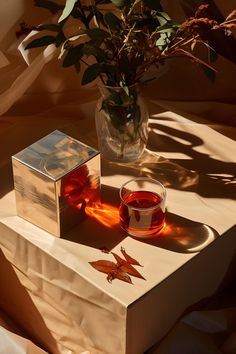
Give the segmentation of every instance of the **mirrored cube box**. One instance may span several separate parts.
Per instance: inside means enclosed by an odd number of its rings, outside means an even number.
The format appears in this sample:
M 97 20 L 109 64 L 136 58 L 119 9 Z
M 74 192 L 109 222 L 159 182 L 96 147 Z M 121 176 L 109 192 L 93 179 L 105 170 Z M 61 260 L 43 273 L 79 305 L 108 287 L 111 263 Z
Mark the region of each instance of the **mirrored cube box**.
M 77 225 L 85 215 L 86 209 L 99 201 L 100 197 L 100 155 L 98 151 L 59 131 L 56 130 L 49 134 L 18 153 L 12 157 L 14 184 L 16 203 L 17 215 L 59 237 Z

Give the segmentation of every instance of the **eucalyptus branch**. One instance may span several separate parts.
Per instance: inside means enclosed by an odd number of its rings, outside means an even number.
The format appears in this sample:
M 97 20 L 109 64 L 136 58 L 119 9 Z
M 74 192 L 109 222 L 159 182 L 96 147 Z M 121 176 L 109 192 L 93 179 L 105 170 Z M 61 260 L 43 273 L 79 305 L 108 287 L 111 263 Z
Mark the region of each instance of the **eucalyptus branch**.
M 213 71 L 216 72 L 218 71 L 212 66 L 203 60 L 180 48 L 169 54 L 169 58 L 172 57 L 183 57 L 188 58 L 202 65 L 207 67 Z
M 235 10 L 221 23 L 206 17 L 206 11 L 207 5 L 199 6 L 194 16 L 187 19 L 179 26 L 167 16 L 160 14 L 162 18 L 161 26 L 157 14 L 157 6 L 158 0 L 88 0 L 87 5 L 84 0 L 64 0 L 65 4 L 61 24 L 44 24 L 39 33 L 43 33 L 43 30 L 52 31 L 52 34 L 47 34 L 33 40 L 27 45 L 27 49 L 46 46 L 53 43 L 61 50 L 59 57 L 63 62 L 63 67 L 74 66 L 78 68 L 80 62 L 86 64 L 86 74 L 82 79 L 84 85 L 94 80 L 102 74 L 101 79 L 105 84 L 118 85 L 131 85 L 140 81 L 147 71 L 154 65 L 158 69 L 159 65 L 167 60 L 182 56 L 213 70 L 214 68 L 193 54 L 195 45 L 201 43 L 209 49 L 210 59 L 217 58 L 212 56 L 214 48 L 210 48 L 206 39 L 209 31 L 224 29 L 224 35 L 230 34 L 230 29 L 236 25 Z M 78 32 L 72 37 L 66 40 L 61 33 L 63 24 L 62 20 L 66 21 L 70 15 L 79 21 Z M 91 55 L 97 59 L 96 65 L 87 63 L 84 59 L 83 52 L 84 44 L 87 44 L 87 55 Z M 99 6 L 103 4 L 117 4 L 116 10 L 119 14 L 104 9 L 100 11 Z M 53 11 L 55 5 L 52 1 L 45 1 L 45 6 Z M 98 25 L 93 27 L 91 19 L 97 19 Z M 28 29 L 22 28 L 20 34 Z M 63 9 L 61 4 L 56 10 Z M 71 11 L 70 4 L 75 4 Z M 69 45 L 72 40 L 76 45 Z M 81 22 L 83 28 L 81 32 Z
M 53 23 L 42 24 L 37 37 L 27 44 L 26 49 L 44 47 L 53 44 L 58 48 L 63 67 L 74 67 L 78 73 L 82 65 L 83 71 L 81 83 L 85 85 L 97 79 L 105 86 L 111 86 L 103 88 L 106 92 L 102 101 L 100 112 L 107 122 L 105 138 L 102 140 L 101 149 L 112 142 L 108 149 L 103 149 L 106 154 L 114 151 L 116 160 L 130 153 L 133 157 L 138 151 L 138 144 L 145 148 L 147 137 L 147 127 L 145 127 L 148 117 L 143 110 L 138 97 L 138 88 L 133 84 L 151 81 L 157 77 L 160 66 L 167 61 L 182 57 L 211 70 L 203 70 L 212 81 L 215 69 L 208 63 L 195 55 L 195 46 L 199 43 L 207 47 L 209 62 L 213 62 L 217 57 L 214 49 L 209 46 L 207 39 L 210 31 L 221 30 L 224 35 L 229 35 L 236 24 L 236 9 L 221 23 L 206 17 L 207 4 L 200 5 L 193 16 L 178 25 L 166 14 L 158 11 L 162 8 L 159 0 L 60 0 L 64 5 L 58 5 L 50 0 L 34 0 L 41 6 L 53 11 L 62 11 L 57 24 Z M 63 32 L 63 25 L 71 17 L 78 21 L 78 27 L 73 26 L 73 37 L 66 38 Z M 32 27 L 22 26 L 18 35 L 25 34 L 33 29 Z M 116 12 L 112 12 L 103 5 L 116 5 Z M 146 78 L 145 74 L 154 68 L 152 79 Z M 89 63 L 88 56 L 93 56 L 93 63 Z M 97 115 L 99 123 L 103 120 Z M 103 135 L 101 130 L 99 137 Z M 113 138 L 109 140 L 109 134 Z M 44 29 L 48 32 L 43 34 Z M 79 30 L 74 32 L 74 28 Z
M 80 61 L 88 67 L 89 67 L 89 65 L 86 61 L 81 58 Z
M 226 25 L 227 24 L 236 23 L 236 19 L 229 19 L 231 20 L 227 20 L 222 23 L 219 25 L 220 27 Z
M 231 30 L 232 28 L 236 28 L 236 19 L 231 19 L 233 20 L 229 20 L 222 23 L 213 27 L 213 29 L 226 29 Z
M 141 1 L 143 0 L 135 0 L 130 9 L 129 8 L 129 13 L 128 11 L 127 17 L 129 17 L 133 11 L 136 5 Z
M 106 84 L 105 81 L 102 75 L 100 73 L 99 77 L 105 87 Z
M 172 50 L 176 48 L 177 47 L 184 46 L 191 42 L 195 39 L 197 39 L 201 36 L 198 35 L 194 35 L 196 36 L 191 36 L 191 38 L 189 39 L 185 38 L 181 38 L 179 41 L 174 43 L 173 45 L 169 46 L 168 50 Z
M 130 28 L 128 33 L 123 41 L 123 44 L 118 52 L 118 56 L 119 56 L 126 46 L 128 41 L 129 41 L 129 37 L 132 35 L 133 31 L 134 27 L 135 29 L 136 24 L 135 24 Z
M 80 1 L 81 0 L 77 0 L 78 7 L 77 10 L 79 9 L 80 15 L 81 15 L 81 19 L 83 22 L 86 28 L 88 29 L 90 28 L 89 24 L 87 20 L 87 16 L 86 15 L 83 7 Z

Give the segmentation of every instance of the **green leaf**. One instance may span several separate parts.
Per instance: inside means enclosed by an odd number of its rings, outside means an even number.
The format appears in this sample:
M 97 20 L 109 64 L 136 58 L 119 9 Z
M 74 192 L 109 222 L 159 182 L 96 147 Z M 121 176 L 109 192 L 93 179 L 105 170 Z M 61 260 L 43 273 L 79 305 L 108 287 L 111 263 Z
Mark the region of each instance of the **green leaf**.
M 102 71 L 100 72 L 104 72 L 112 74 L 116 73 L 116 67 L 113 65 L 108 64 L 104 63 L 102 63 L 101 69 Z
M 110 29 L 111 31 L 115 31 L 119 30 L 121 26 L 121 22 L 119 18 L 112 13 L 110 12 L 109 12 L 104 15 L 104 20 L 106 24 Z
M 141 30 L 142 33 L 143 29 L 144 28 L 146 28 L 147 27 L 150 32 L 155 32 L 156 28 L 160 26 L 160 23 L 157 18 L 153 18 L 152 16 L 147 16 L 147 17 L 143 19 L 136 22 L 136 28 Z
M 88 55 L 93 55 L 95 57 L 100 61 L 102 61 L 106 60 L 106 53 L 100 48 L 96 46 L 94 46 L 90 44 L 85 44 L 83 47 L 83 54 Z
M 109 89 L 110 94 L 109 94 L 108 98 L 106 98 L 105 102 L 107 106 L 122 106 L 123 104 L 123 97 L 122 99 L 123 93 L 118 91 L 119 92 L 114 91 L 111 87 L 111 89 Z
M 170 33 L 161 32 L 159 37 L 155 44 L 157 47 L 161 47 L 162 49 L 162 50 L 166 47 L 167 47 L 170 42 Z
M 162 32 L 174 32 L 179 28 L 179 24 L 173 21 L 167 21 L 166 23 L 158 27 L 155 32 L 157 33 Z
M 129 59 L 129 57 L 125 54 L 127 53 L 122 52 L 120 55 L 119 66 L 120 70 L 125 73 L 128 74 L 131 70 L 131 65 Z
M 83 48 L 83 44 L 80 44 L 76 46 L 69 49 L 67 53 L 63 62 L 63 67 L 68 67 L 76 64 L 81 58 L 83 54 L 82 50 Z
M 130 5 L 130 0 L 111 0 L 114 5 L 120 8 L 123 8 Z
M 160 24 L 161 25 L 165 24 L 167 21 L 171 21 L 171 19 L 168 14 L 164 13 L 166 12 L 160 11 L 162 12 L 158 12 L 156 17 L 157 17 L 158 20 Z
M 59 32 L 60 30 L 60 26 L 57 24 L 41 24 L 43 25 L 39 25 L 38 28 L 40 30 L 47 30 L 55 32 Z
M 55 44 L 57 48 L 63 43 L 65 42 L 66 38 L 67 37 L 65 37 L 63 32 L 59 32 L 57 36 L 55 38 Z
M 79 39 L 80 38 L 88 36 L 84 33 L 81 34 L 75 35 L 71 37 L 68 38 L 68 41 L 74 41 Z
M 81 64 L 80 66 L 80 61 L 77 61 L 74 65 L 77 72 L 81 71 L 80 70 Z
M 123 86 L 123 88 L 125 92 L 127 95 L 128 97 L 129 95 L 129 90 L 128 86 Z
M 45 8 L 49 10 L 55 12 L 53 11 L 58 11 L 62 9 L 63 9 L 63 5 L 60 5 L 49 0 L 35 0 L 35 6 Z
M 77 0 L 66 0 L 66 3 L 63 11 L 58 21 L 59 22 L 63 21 L 63 20 L 69 16 L 72 11 Z
M 216 51 L 211 47 L 208 47 L 208 58 L 210 63 L 211 61 L 211 63 L 216 61 L 218 59 L 218 55 Z
M 87 21 L 89 24 L 92 19 L 93 19 L 95 24 L 96 24 L 97 27 L 100 27 L 100 23 L 101 25 L 102 23 L 103 27 L 106 27 L 103 17 L 103 16 L 102 12 L 98 11 L 99 10 L 95 7 L 97 6 L 90 6 L 90 10 L 88 11 L 90 11 L 87 17 Z
M 201 65 L 201 67 L 204 73 L 211 82 L 214 83 L 216 78 L 216 72 L 212 70 L 204 65 Z
M 25 49 L 27 49 L 39 47 L 46 46 L 50 44 L 55 43 L 56 37 L 48 35 L 46 36 L 44 36 L 36 39 L 32 41 L 27 45 Z
M 94 12 L 94 16 L 96 17 L 96 20 L 99 25 L 102 24 L 104 28 L 105 26 L 106 28 L 106 25 L 104 21 L 104 17 L 102 12 L 97 10 Z
M 100 74 L 102 70 L 102 65 L 98 63 L 97 63 L 89 66 L 85 71 L 82 78 L 82 85 L 88 84 L 89 83 L 96 79 Z
M 160 11 L 164 10 L 163 9 L 161 5 L 160 0 L 144 0 L 144 4 L 152 10 Z
M 101 29 L 97 28 L 92 28 L 94 29 L 88 29 L 83 32 L 86 33 L 91 39 L 96 40 L 102 40 L 110 36 L 109 33 Z

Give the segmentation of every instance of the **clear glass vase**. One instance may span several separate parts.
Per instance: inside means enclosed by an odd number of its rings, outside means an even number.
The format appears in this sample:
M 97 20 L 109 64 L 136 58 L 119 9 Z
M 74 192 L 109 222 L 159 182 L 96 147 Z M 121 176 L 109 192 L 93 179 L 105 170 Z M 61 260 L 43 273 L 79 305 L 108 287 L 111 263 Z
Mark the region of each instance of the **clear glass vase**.
M 149 116 L 144 103 L 140 96 L 138 86 L 135 85 L 131 87 L 121 87 L 99 86 L 101 97 L 97 103 L 95 115 L 96 122 L 96 126 L 99 148 L 102 156 L 107 160 L 119 162 L 130 162 L 139 158 L 146 147 L 148 136 L 148 120 Z

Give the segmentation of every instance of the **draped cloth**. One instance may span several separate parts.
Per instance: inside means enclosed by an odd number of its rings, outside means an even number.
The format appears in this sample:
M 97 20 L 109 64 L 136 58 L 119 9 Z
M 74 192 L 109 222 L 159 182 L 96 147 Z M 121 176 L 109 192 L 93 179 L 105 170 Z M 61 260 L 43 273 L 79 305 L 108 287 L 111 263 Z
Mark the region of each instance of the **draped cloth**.
M 96 137 L 93 119 L 95 101 L 99 95 L 94 83 L 82 88 L 80 82 L 81 75 L 76 74 L 73 68 L 62 69 L 56 50 L 53 46 L 28 52 L 23 49 L 28 38 L 17 38 L 16 33 L 23 21 L 31 25 L 38 24 L 48 19 L 48 11 L 34 8 L 33 1 L 23 0 L 9 0 L 1 4 L 0 19 L 0 101 L 1 153 L 0 166 L 2 179 L 8 181 L 12 180 L 10 161 L 12 155 L 59 126 L 69 133 L 77 126 L 79 138 L 84 142 L 88 142 L 96 148 Z M 227 136 L 236 139 L 236 101 L 236 65 L 221 55 L 215 64 L 218 71 L 215 83 L 209 82 L 200 68 L 183 59 L 172 61 L 163 75 L 146 87 L 143 94 L 148 102 L 149 113 L 152 117 L 167 111 L 175 112 L 193 121 L 207 124 Z M 236 324 L 235 320 L 236 298 L 235 286 L 233 282 L 223 291 L 218 293 L 205 304 L 199 304 L 182 317 L 163 339 L 147 352 L 151 354 L 168 354 L 191 353 L 202 354 L 208 353 L 217 354 L 234 353 L 236 349 Z M 165 177 L 171 178 L 173 191 L 179 189 L 179 181 L 176 177 L 180 171 L 185 182 L 195 177 L 191 170 L 191 161 L 200 147 L 196 146 L 186 161 L 182 158 L 181 149 L 177 160 L 186 164 L 189 170 L 176 164 L 175 175 L 170 175 L 170 165 L 175 164 L 181 140 L 186 138 L 185 146 L 191 145 L 187 138 L 188 134 L 174 136 L 176 152 L 170 151 L 166 158 L 153 161 L 148 151 L 141 166 L 125 171 L 135 173 L 141 169 L 151 176 L 158 171 L 158 162 L 165 170 Z M 164 0 L 162 5 L 177 21 L 183 17 L 183 1 L 176 2 Z M 235 7 L 235 0 L 218 0 L 214 2 L 224 16 Z M 227 184 L 232 186 L 235 180 L 230 180 L 232 170 L 227 174 L 222 161 L 217 168 L 217 173 L 227 175 L 228 180 Z M 2 198 L 12 189 L 12 182 L 11 186 L 2 184 L 0 194 Z M 47 338 L 48 347 L 41 337 L 40 346 L 52 351 L 54 343 Z M 199 159 L 199 167 L 204 174 L 204 163 L 207 164 L 207 160 Z M 173 118 L 173 114 L 164 113 L 163 117 L 167 122 Z M 0 335 L 9 338 L 9 333 L 2 328 Z M 171 153 L 176 153 L 174 162 L 170 164 Z M 219 183 L 219 194 L 226 190 Z M 153 133 L 150 138 L 151 147 L 155 138 Z M 170 132 L 166 127 L 161 138 Z M 222 148 L 215 143 L 216 150 Z M 215 196 L 208 194 L 209 200 Z M 209 155 L 215 153 L 208 150 Z M 119 167 L 116 173 L 120 173 Z
M 16 39 L 16 33 L 20 28 L 20 23 L 24 22 L 29 25 L 34 26 L 46 21 L 50 23 L 53 19 L 49 17 L 49 12 L 44 9 L 33 7 L 33 1 L 20 0 L 10 0 L 1 5 L 0 20 L 0 74 L 1 78 L 0 89 L 0 114 L 7 113 L 12 106 L 13 112 L 21 110 L 24 115 L 34 106 L 34 112 L 41 106 L 42 102 L 48 107 L 54 106 L 60 103 L 64 104 L 73 101 L 78 105 L 91 100 L 99 94 L 94 84 L 82 88 L 80 82 L 81 74 L 77 74 L 73 68 L 62 69 L 58 54 L 52 47 L 44 49 L 34 49 L 29 52 L 24 50 L 25 40 L 22 36 Z M 205 76 L 201 68 L 185 59 L 177 59 L 171 61 L 167 71 L 145 89 L 145 97 L 157 99 L 162 107 L 180 112 L 193 113 L 204 118 L 231 125 L 235 125 L 235 109 L 236 83 L 236 65 L 221 55 L 215 65 L 218 72 L 215 83 L 210 82 Z M 163 4 L 164 10 L 177 21 L 182 21 L 185 16 L 183 9 L 190 8 L 190 3 L 186 1 L 172 2 L 164 0 Z M 216 0 L 215 3 L 221 13 L 225 16 L 234 9 L 235 4 L 233 0 L 228 1 Z M 196 0 L 195 2 L 191 2 L 191 6 L 200 2 Z

